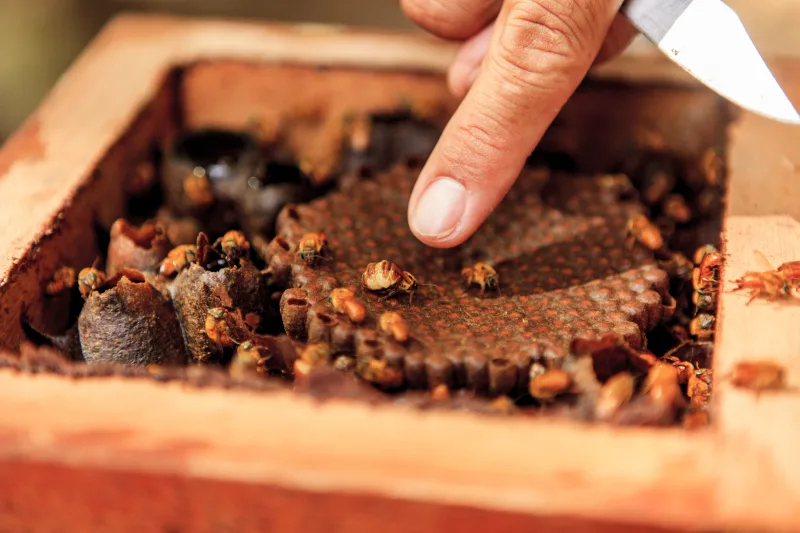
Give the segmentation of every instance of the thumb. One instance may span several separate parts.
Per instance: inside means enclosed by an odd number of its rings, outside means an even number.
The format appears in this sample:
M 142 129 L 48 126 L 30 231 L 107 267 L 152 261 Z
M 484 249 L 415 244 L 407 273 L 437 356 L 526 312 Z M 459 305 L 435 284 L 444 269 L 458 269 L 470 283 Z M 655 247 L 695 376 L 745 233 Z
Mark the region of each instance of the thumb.
M 546 130 L 588 71 L 623 0 L 507 0 L 496 23 L 487 55 L 473 85 L 448 124 L 420 175 L 411 196 L 408 212 L 410 228 L 417 238 L 430 246 L 445 248 L 461 244 L 473 234 L 503 198 L 520 173 L 526 160 Z

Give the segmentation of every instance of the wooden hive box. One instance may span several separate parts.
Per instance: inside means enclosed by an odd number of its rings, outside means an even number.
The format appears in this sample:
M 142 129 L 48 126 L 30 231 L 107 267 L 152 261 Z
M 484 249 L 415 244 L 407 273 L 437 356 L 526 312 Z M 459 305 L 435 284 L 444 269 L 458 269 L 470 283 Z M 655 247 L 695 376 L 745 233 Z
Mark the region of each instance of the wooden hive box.
M 284 393 L 264 394 L 115 378 L 79 380 L 2 371 L 0 375 L 0 531 L 162 531 L 390 532 L 411 531 L 642 531 L 703 530 L 800 531 L 800 465 L 795 455 L 800 399 L 793 391 L 755 396 L 719 381 L 714 393 L 715 424 L 707 430 L 610 428 L 552 420 L 492 419 L 460 413 L 429 413 L 339 401 L 323 403 Z M 21 316 L 40 305 L 40 286 L 63 260 L 87 265 L 97 252 L 91 233 L 94 222 L 107 226 L 123 212 L 125 171 L 182 125 L 242 125 L 254 108 L 269 112 L 312 97 L 345 102 L 353 87 L 367 88 L 374 98 L 361 105 L 378 108 L 405 90 L 440 97 L 446 93 L 442 76 L 454 47 L 424 37 L 388 33 L 374 34 L 311 26 L 288 27 L 165 18 L 122 17 L 110 24 L 61 80 L 41 106 L 0 152 L 0 340 L 6 349 L 18 348 Z M 755 265 L 752 252 L 760 249 L 774 264 L 800 258 L 799 130 L 743 112 L 727 131 L 730 177 L 724 228 L 726 260 L 722 287 Z M 633 46 L 624 57 L 594 72 L 595 76 L 653 86 L 624 107 L 619 124 L 654 123 L 693 132 L 673 140 L 719 133 L 716 100 L 706 91 L 692 87 L 692 81 L 647 47 Z M 744 297 L 723 293 L 720 303 L 714 371 L 722 376 L 739 360 L 768 357 L 786 364 L 792 387 L 800 383 L 800 307 L 757 304 L 745 308 Z M 794 102 L 800 102 L 800 60 L 776 52 L 800 49 L 790 28 L 771 36 L 766 51 L 776 74 Z M 588 132 L 578 142 L 599 152 L 609 149 Z M 585 114 L 565 110 L 566 122 L 584 120 Z M 789 21 L 795 6 L 775 3 Z

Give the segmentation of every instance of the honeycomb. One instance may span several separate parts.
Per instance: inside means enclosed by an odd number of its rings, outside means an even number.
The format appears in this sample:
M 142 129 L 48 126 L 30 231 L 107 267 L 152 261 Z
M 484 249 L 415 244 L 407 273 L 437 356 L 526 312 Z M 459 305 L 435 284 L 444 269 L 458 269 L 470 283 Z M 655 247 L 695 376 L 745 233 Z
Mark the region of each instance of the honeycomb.
M 306 320 L 292 334 L 298 338 L 308 337 L 313 313 L 323 314 L 333 331 L 339 320 L 326 303 L 332 287 L 348 287 L 365 302 L 369 315 L 356 329 L 372 340 L 376 358 L 387 358 L 404 373 L 405 385 L 415 388 L 432 388 L 439 385 L 487 390 L 494 394 L 526 391 L 531 363 L 540 362 L 549 367 L 562 365 L 575 338 L 596 339 L 613 332 L 636 348 L 645 348 L 645 334 L 670 315 L 669 276 L 658 267 L 653 252 L 639 245 L 629 246 L 626 225 L 630 216 L 644 212 L 643 206 L 631 198 L 629 184 L 615 176 L 582 176 L 553 174 L 541 169 L 526 169 L 501 205 L 469 241 L 454 249 L 443 250 L 426 247 L 411 234 L 406 221 L 408 200 L 419 169 L 406 163 L 312 202 L 285 208 L 277 220 L 278 237 L 295 246 L 306 233 L 324 232 L 333 257 L 312 268 L 286 255 L 286 261 L 293 261 L 286 292 L 306 310 Z M 367 264 L 386 259 L 414 275 L 422 285 L 412 299 L 401 293 L 387 299 L 361 288 L 361 277 Z M 385 311 L 399 312 L 409 324 L 412 341 L 403 346 L 374 334 L 378 317 Z M 481 293 L 477 287 L 466 287 L 460 271 L 478 261 L 489 263 L 498 271 L 500 290 Z M 286 315 L 296 312 L 286 307 L 283 312 L 285 324 L 295 319 Z

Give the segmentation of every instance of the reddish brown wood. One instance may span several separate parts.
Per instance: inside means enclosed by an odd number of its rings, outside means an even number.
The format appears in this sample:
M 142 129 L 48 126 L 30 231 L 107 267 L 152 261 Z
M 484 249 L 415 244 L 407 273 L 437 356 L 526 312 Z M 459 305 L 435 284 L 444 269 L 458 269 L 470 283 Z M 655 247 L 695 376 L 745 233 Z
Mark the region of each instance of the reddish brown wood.
M 198 478 L 73 468 L 63 465 L 6 463 L 0 465 L 0 478 L 16 487 L 13 491 L 0 489 L 0 516 L 0 531 L 42 533 L 56 531 L 113 531 L 117 533 L 218 533 L 222 532 L 255 533 L 278 531 L 311 533 L 358 532 L 405 533 L 411 531 L 490 531 L 498 533 L 529 531 L 552 533 L 567 531 L 584 531 L 588 533 L 668 533 L 669 529 L 600 522 L 573 517 L 558 516 L 536 517 L 520 513 L 494 512 L 472 507 L 435 504 L 353 493 L 307 492 L 272 486 L 250 485 Z

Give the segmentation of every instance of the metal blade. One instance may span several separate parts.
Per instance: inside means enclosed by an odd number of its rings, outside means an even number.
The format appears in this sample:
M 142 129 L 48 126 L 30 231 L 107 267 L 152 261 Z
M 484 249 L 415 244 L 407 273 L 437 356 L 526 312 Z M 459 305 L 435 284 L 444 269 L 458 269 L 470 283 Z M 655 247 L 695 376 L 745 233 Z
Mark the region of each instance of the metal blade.
M 628 0 L 621 10 L 634 26 L 658 46 L 667 56 L 708 87 L 739 106 L 766 117 L 790 124 L 800 124 L 800 116 L 777 82 L 754 45 L 740 19 L 732 9 L 720 0 Z

